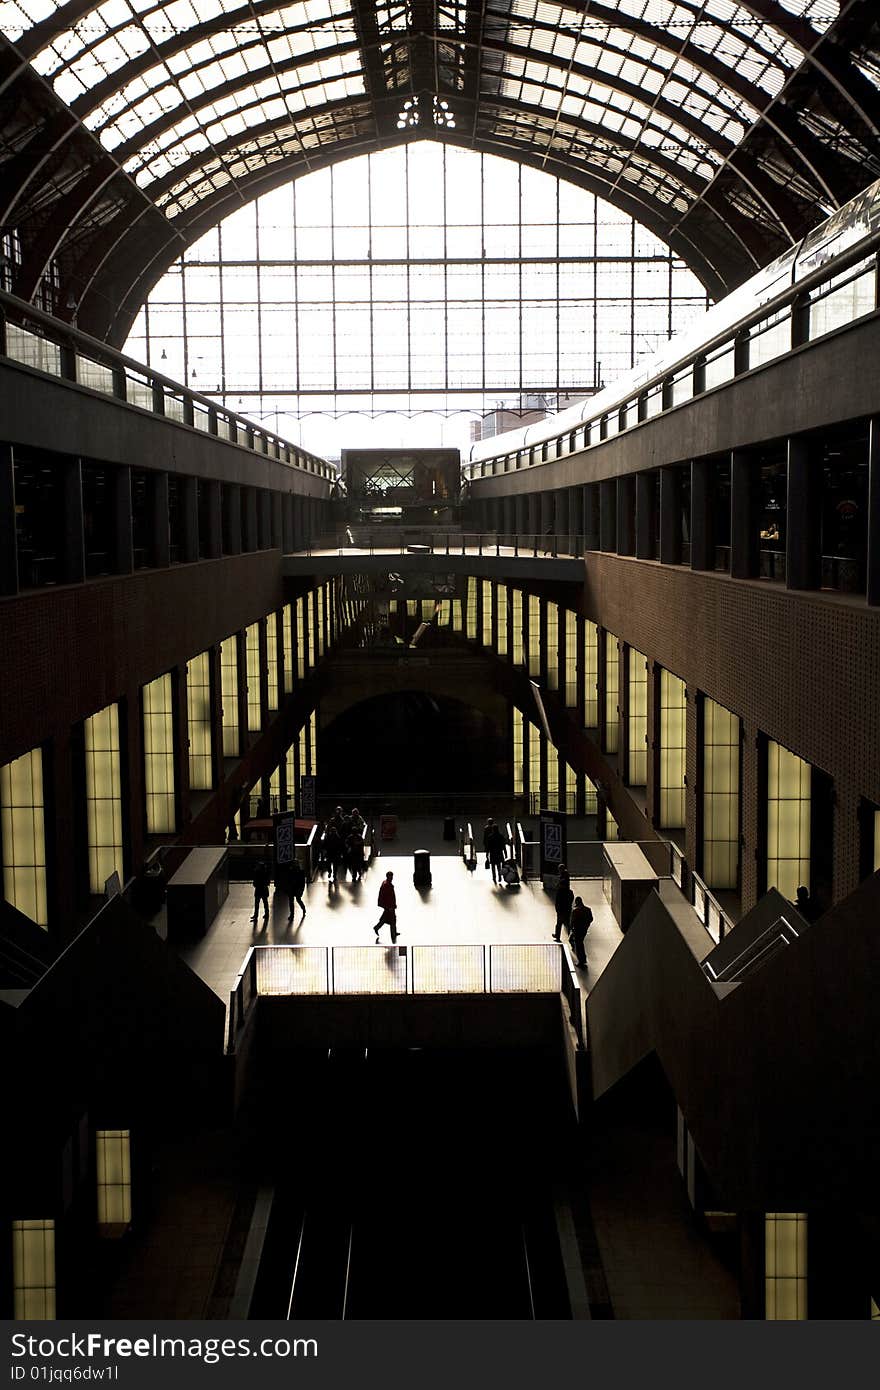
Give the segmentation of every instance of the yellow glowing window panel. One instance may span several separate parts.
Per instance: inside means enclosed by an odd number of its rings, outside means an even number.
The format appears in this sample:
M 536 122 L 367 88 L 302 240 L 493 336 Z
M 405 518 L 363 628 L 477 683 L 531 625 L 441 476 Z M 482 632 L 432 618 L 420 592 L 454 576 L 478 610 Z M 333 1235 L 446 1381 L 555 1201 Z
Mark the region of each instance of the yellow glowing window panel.
M 573 612 L 565 610 L 565 703 L 568 708 L 576 708 L 578 701 L 578 658 L 577 617 Z
M 419 602 L 416 600 L 406 600 L 406 613 L 409 618 L 416 619 L 419 614 Z
M 188 662 L 186 668 L 190 787 L 194 790 L 210 790 L 213 784 L 212 743 L 213 736 L 211 704 L 211 665 L 210 652 L 205 651 Z
M 299 775 L 300 779 L 309 773 L 308 744 L 307 729 L 304 727 L 299 734 L 297 740 Z
M 589 777 L 585 777 L 585 803 L 584 807 L 586 815 L 596 815 L 598 806 L 597 794 L 595 785 Z
M 439 628 L 447 628 L 451 626 L 452 613 L 450 600 L 444 599 L 440 601 L 437 611 L 436 623 Z
M 307 608 L 304 597 L 299 597 L 296 602 L 297 622 L 297 676 L 301 681 L 305 675 L 308 645 Z
M 599 659 L 599 632 L 595 623 L 585 618 L 584 625 L 583 659 L 584 665 L 584 728 L 594 729 L 598 727 L 598 681 Z
M 529 788 L 533 810 L 540 808 L 544 789 L 542 785 L 541 772 L 541 750 L 542 734 L 535 725 L 527 720 L 528 738 Z
M 660 676 L 660 824 L 665 828 L 682 828 L 685 824 L 686 725 L 687 717 L 686 687 L 681 679 L 663 669 Z
M 521 796 L 524 792 L 523 739 L 523 716 L 519 708 L 513 707 L 512 714 L 513 749 L 513 787 L 514 795 Z
M 555 746 L 542 737 L 546 751 L 545 766 L 545 778 L 542 801 L 542 805 L 549 810 L 559 811 L 564 809 L 560 802 L 559 754 Z
M 97 1131 L 96 1138 L 97 1189 L 98 1225 L 129 1226 L 131 1219 L 131 1185 L 130 1132 L 126 1130 Z
M 428 623 L 432 622 L 437 611 L 437 601 L 433 599 L 425 599 L 421 601 L 421 621 Z
M 486 649 L 491 649 L 493 645 L 492 632 L 493 585 L 491 580 L 482 580 L 482 644 Z
M 547 601 L 546 606 L 546 652 L 547 680 L 548 688 L 553 691 L 558 691 L 560 683 L 559 622 L 559 612 L 557 603 Z
M 42 927 L 48 924 L 42 749 L 36 748 L 0 768 L 0 842 L 3 860 L 3 890 L 5 899 L 26 916 Z
M 310 771 L 313 775 L 317 775 L 318 770 L 317 749 L 317 737 L 318 733 L 317 724 L 317 712 L 313 710 L 310 716 L 309 724 Z
M 514 664 L 521 666 L 524 664 L 524 635 L 523 612 L 523 595 L 521 590 L 516 589 L 512 591 L 511 614 L 511 647 Z
M 297 745 L 295 739 L 287 750 L 285 762 L 287 809 L 295 808 L 296 802 L 298 760 Z
M 15 1320 L 54 1320 L 56 1315 L 55 1288 L 55 1220 L 19 1220 L 12 1222 L 14 1312 Z
M 279 707 L 279 674 L 278 651 L 278 631 L 277 616 L 274 612 L 267 615 L 266 624 L 267 708 L 271 711 L 276 711 Z
M 477 634 L 477 581 L 474 577 L 469 576 L 467 584 L 466 619 L 466 636 L 468 640 L 476 640 Z
M 248 731 L 253 732 L 259 731 L 262 723 L 260 667 L 260 653 L 259 624 L 255 623 L 246 628 L 247 709 Z
M 453 632 L 458 633 L 462 633 L 464 620 L 463 609 L 463 605 L 460 599 L 451 600 Z
M 174 831 L 176 823 L 175 798 L 174 726 L 171 679 L 170 674 L 165 674 L 142 688 L 142 700 L 146 818 L 147 831 L 151 834 L 169 833 Z
M 703 703 L 703 780 L 702 873 L 709 887 L 732 889 L 737 887 L 739 855 L 740 821 L 740 722 L 738 717 L 707 697 Z
M 540 599 L 534 595 L 528 595 L 528 670 L 531 677 L 539 677 L 541 668 L 541 634 L 540 611 Z
M 619 651 L 617 638 L 610 633 L 605 633 L 605 746 L 608 752 L 617 752 L 619 741 Z
M 608 841 L 617 841 L 619 837 L 619 828 L 618 823 L 610 811 L 606 810 L 606 824 L 605 839 Z
M 647 779 L 647 679 L 646 660 L 643 654 L 631 647 L 628 653 L 628 780 L 632 786 L 644 786 Z
M 803 1213 L 766 1213 L 765 1219 L 765 1320 L 807 1320 L 807 1215 Z
M 313 590 L 307 597 L 306 606 L 308 617 L 308 633 L 309 663 L 310 669 L 314 669 L 317 663 L 317 608 L 316 595 L 317 591 Z
M 90 892 L 103 895 L 106 880 L 116 871 L 122 883 L 124 879 L 122 828 L 121 769 L 118 706 L 113 704 L 84 721 L 87 821 Z
M 316 590 L 317 626 L 317 658 L 323 657 L 326 643 L 326 618 L 325 613 L 326 587 Z
M 283 653 L 283 681 L 285 693 L 292 693 L 294 681 L 293 621 L 291 604 L 286 604 L 283 610 L 282 619 Z
M 237 757 L 240 751 L 238 676 L 238 640 L 235 634 L 220 644 L 223 753 L 225 757 Z
M 809 764 L 771 740 L 767 749 L 767 888 L 775 887 L 784 896 L 794 901 L 800 884 L 810 888 L 811 811 L 811 770 Z
M 499 656 L 508 656 L 508 623 L 509 619 L 507 586 L 499 583 L 496 587 L 496 608 L 497 618 L 496 650 Z
M 574 815 L 577 810 L 577 774 L 568 764 L 564 764 L 564 804 L 562 808 L 567 814 Z

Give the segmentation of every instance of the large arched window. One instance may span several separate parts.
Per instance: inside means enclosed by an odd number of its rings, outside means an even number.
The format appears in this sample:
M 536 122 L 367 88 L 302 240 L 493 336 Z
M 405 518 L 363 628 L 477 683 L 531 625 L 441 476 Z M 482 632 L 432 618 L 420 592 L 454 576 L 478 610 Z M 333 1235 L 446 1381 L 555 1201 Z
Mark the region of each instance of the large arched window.
M 473 430 L 497 428 L 570 403 L 627 370 L 707 307 L 706 294 L 695 277 L 654 235 L 591 193 L 529 167 L 435 142 L 423 141 L 339 163 L 286 184 L 245 206 L 195 243 L 155 286 L 126 345 L 131 354 L 330 457 L 346 442 L 466 444 Z

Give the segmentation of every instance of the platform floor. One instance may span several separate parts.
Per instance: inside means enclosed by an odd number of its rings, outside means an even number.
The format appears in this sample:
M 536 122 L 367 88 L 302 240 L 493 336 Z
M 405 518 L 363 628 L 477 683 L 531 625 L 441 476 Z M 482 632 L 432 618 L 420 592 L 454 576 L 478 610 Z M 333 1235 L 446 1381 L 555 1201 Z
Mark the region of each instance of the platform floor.
M 457 854 L 432 853 L 432 888 L 417 890 L 412 883 L 412 856 L 395 853 L 395 842 L 379 846 L 379 854 L 358 884 L 346 876 L 339 884 L 330 884 L 322 874 L 306 887 L 304 919 L 296 908 L 293 922 L 288 924 L 289 905 L 285 894 L 270 892 L 270 916 L 253 921 L 253 890 L 249 883 L 231 883 L 229 897 L 203 940 L 180 948 L 180 955 L 226 1003 L 247 951 L 252 945 L 375 945 L 373 927 L 381 914 L 377 904 L 378 889 L 388 869 L 394 872 L 400 945 L 489 944 L 519 944 L 551 941 L 555 922 L 554 898 L 538 883 L 523 883 L 517 891 L 495 886 L 482 858 L 470 874 Z M 586 941 L 587 967 L 577 972 L 583 992 L 588 994 L 622 938 L 598 879 L 572 880 L 573 891 L 592 909 L 594 919 Z M 381 945 L 387 948 L 390 941 L 388 927 L 382 927 Z M 400 838 L 414 838 L 408 828 Z

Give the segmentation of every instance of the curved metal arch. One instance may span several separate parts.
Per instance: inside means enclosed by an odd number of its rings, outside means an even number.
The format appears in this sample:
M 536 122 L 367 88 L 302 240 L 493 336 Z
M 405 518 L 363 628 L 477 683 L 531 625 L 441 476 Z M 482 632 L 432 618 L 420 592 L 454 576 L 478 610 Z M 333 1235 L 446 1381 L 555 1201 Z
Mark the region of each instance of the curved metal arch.
M 600 168 L 585 170 L 582 166 L 573 180 L 571 167 L 558 157 L 545 160 L 543 151 L 533 151 L 494 137 L 478 136 L 474 143 L 451 132 L 447 142 L 504 157 L 577 184 L 607 200 L 613 190 L 615 204 L 653 232 L 682 257 L 713 296 L 723 293 L 760 265 L 760 258 L 742 237 L 731 231 L 728 216 L 706 205 L 704 213 L 716 223 L 719 231 L 740 246 L 736 275 L 718 266 L 707 256 L 705 246 L 658 213 L 657 205 L 639 199 L 637 190 L 614 189 L 607 171 Z M 161 239 L 141 265 L 126 246 L 133 229 L 124 225 L 92 269 L 90 284 L 94 284 L 108 264 L 117 262 L 126 274 L 126 285 L 114 283 L 114 294 L 105 298 L 118 308 L 105 327 L 117 346 L 127 334 L 129 326 L 150 289 L 180 253 L 180 241 L 172 242 L 172 223 L 156 229 Z M 313 159 L 308 169 L 296 152 L 262 169 L 252 171 L 237 182 L 237 188 L 228 185 L 204 200 L 185 226 L 176 228 L 189 244 L 221 221 L 234 207 L 315 168 L 320 168 L 377 148 L 375 140 L 369 137 L 347 143 L 345 153 L 332 149 Z M 402 132 L 395 138 L 382 141 L 382 148 L 409 143 L 410 133 Z

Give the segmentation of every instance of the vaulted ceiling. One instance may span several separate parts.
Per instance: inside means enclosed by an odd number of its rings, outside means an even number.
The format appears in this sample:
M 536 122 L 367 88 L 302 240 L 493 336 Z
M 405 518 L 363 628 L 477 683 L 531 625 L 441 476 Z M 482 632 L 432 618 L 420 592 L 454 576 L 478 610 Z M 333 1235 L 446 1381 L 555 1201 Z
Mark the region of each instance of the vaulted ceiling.
M 517 159 L 593 190 L 642 222 L 680 253 L 714 296 L 724 293 L 880 175 L 880 4 L 875 0 L 479 0 L 172 0 L 68 0 L 0 0 L 0 217 L 15 294 L 45 302 L 95 335 L 120 344 L 149 288 L 183 249 L 236 207 L 285 180 L 351 155 L 426 136 Z

